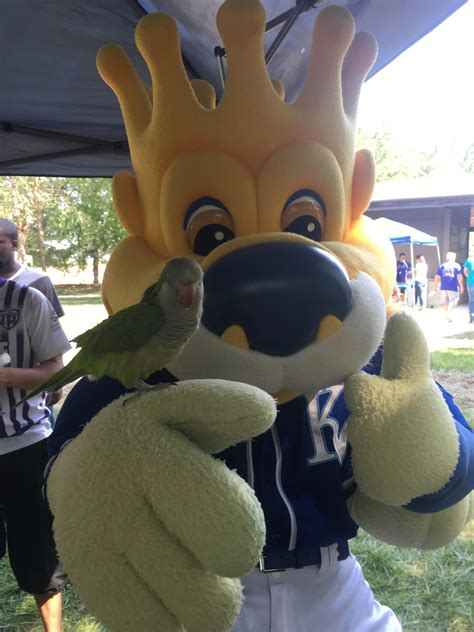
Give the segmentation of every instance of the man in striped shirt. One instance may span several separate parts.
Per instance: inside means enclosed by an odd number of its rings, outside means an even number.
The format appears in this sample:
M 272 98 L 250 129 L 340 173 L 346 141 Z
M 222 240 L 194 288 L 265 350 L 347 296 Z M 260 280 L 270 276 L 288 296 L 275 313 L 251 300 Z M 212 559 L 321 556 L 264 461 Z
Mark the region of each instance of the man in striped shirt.
M 15 404 L 29 392 L 63 367 L 62 354 L 71 347 L 50 302 L 37 290 L 0 278 L 0 407 L 0 503 L 4 508 L 4 516 L 7 526 L 8 552 L 12 568 L 20 588 L 34 595 L 46 632 L 61 632 L 61 590 L 67 579 L 57 558 L 52 533 L 52 520 L 47 504 L 42 495 L 43 472 L 47 462 L 46 440 L 52 431 L 44 394 L 29 399 L 20 408 Z

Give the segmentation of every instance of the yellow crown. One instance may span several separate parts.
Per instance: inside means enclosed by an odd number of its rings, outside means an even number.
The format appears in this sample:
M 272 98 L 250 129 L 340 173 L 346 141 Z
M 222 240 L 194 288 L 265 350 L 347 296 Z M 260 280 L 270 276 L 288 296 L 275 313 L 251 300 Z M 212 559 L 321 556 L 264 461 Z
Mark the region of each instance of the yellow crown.
M 99 72 L 118 97 L 126 126 L 137 184 L 126 178 L 117 182 L 121 199 L 117 209 L 130 233 L 147 235 L 147 240 L 157 252 L 165 252 L 159 214 L 160 184 L 168 167 L 179 154 L 198 149 L 219 149 L 233 156 L 255 173 L 266 158 L 277 149 L 298 141 L 314 140 L 327 147 L 334 155 L 341 168 L 346 196 L 349 201 L 354 163 L 354 139 L 357 104 L 361 85 L 376 56 L 376 42 L 370 34 L 360 33 L 354 37 L 355 25 L 351 14 L 341 7 L 333 6 L 321 11 L 315 22 L 307 75 L 301 92 L 295 103 L 285 103 L 282 89 L 269 78 L 264 57 L 263 42 L 266 16 L 263 6 L 256 0 L 226 0 L 218 12 L 217 23 L 227 54 L 227 79 L 222 97 L 217 106 L 213 87 L 203 81 L 189 82 L 182 62 L 178 30 L 175 21 L 165 14 L 155 13 L 143 18 L 136 28 L 136 45 L 148 65 L 152 85 L 151 89 L 142 82 L 124 51 L 119 46 L 109 45 L 100 50 L 97 61 Z M 137 186 L 140 203 L 139 217 L 131 217 L 130 212 L 121 210 L 127 200 L 127 189 Z

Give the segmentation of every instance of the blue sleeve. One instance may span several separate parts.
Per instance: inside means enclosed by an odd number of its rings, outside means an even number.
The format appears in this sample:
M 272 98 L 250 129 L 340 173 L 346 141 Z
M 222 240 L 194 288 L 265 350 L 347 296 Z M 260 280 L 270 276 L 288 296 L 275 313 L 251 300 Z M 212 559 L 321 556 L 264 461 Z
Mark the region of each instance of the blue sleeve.
M 456 425 L 459 443 L 459 453 L 457 466 L 450 480 L 440 491 L 414 499 L 404 507 L 418 513 L 433 513 L 452 506 L 464 498 L 474 487 L 474 432 L 470 427 L 454 402 L 452 397 L 442 386 L 437 384 L 451 412 Z
M 64 444 L 77 436 L 85 426 L 101 409 L 127 391 L 118 381 L 108 377 L 103 377 L 96 381 L 91 381 L 86 378 L 79 381 L 69 394 L 61 408 L 53 432 L 48 439 L 48 450 L 50 458 L 55 457 L 59 452 Z

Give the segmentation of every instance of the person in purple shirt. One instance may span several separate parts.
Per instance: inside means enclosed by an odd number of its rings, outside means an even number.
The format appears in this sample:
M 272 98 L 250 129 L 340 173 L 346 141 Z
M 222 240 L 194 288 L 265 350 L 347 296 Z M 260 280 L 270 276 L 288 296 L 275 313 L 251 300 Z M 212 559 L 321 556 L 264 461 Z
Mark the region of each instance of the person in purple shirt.
M 464 292 L 462 269 L 460 264 L 456 263 L 456 253 L 452 252 L 448 252 L 446 256 L 447 261 L 438 268 L 434 281 L 436 290 L 441 289 L 441 302 L 444 306 L 446 313 L 447 320 L 452 323 L 451 313 L 452 309 L 457 305 L 460 295 Z

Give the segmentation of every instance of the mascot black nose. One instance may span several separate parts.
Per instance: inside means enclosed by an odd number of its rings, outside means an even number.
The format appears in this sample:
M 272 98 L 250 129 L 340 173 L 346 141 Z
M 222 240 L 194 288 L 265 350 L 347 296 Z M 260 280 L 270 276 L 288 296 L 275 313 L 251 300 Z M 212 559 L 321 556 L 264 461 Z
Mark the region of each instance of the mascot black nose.
M 219 336 L 230 326 L 239 325 L 245 332 L 251 349 L 273 356 L 289 356 L 303 349 L 315 341 L 320 322 L 326 315 L 333 315 L 342 321 L 351 310 L 352 294 L 347 273 L 335 257 L 319 248 L 295 242 L 270 242 L 242 248 L 224 256 L 210 267 L 204 278 L 204 310 L 202 322 L 207 329 Z

